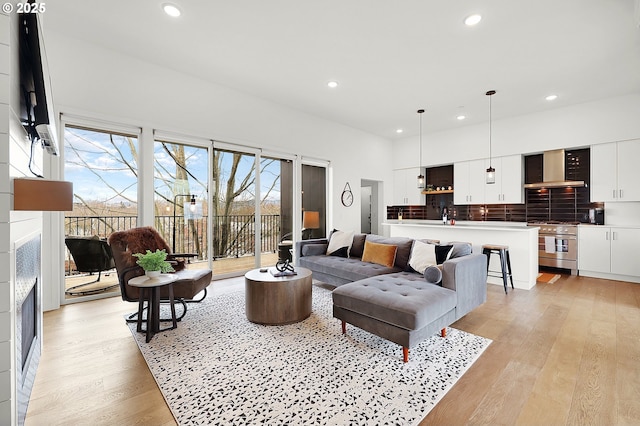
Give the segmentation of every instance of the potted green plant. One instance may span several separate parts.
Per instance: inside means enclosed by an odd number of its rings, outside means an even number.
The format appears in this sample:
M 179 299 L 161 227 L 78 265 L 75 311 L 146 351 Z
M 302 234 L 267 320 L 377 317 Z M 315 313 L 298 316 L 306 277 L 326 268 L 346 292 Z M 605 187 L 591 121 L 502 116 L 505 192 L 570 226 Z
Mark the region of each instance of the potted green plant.
M 150 278 L 157 277 L 162 273 L 173 272 L 174 270 L 171 264 L 166 259 L 168 253 L 164 250 L 156 249 L 155 253 L 147 249 L 145 254 L 141 253 L 132 254 L 139 259 L 135 262 L 144 269 L 146 275 Z

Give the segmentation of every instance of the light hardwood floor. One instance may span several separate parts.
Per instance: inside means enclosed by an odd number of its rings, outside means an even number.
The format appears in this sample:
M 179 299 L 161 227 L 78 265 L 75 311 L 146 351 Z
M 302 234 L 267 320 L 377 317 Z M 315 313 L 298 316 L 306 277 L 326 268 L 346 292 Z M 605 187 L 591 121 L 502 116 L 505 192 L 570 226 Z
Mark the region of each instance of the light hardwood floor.
M 255 267 L 255 256 L 243 256 L 236 258 L 234 257 L 217 259 L 212 263 L 214 276 L 221 275 L 223 276 L 249 270 Z M 118 278 L 116 270 L 104 271 L 99 282 L 92 283 L 77 290 L 78 291 L 86 291 L 94 289 L 105 288 L 118 283 Z M 65 277 L 65 288 L 68 289 L 73 286 L 93 281 L 97 279 L 97 274 L 90 274 L 83 273 Z M 261 264 L 264 266 L 273 266 L 278 260 L 278 253 L 266 252 L 261 254 Z M 206 262 L 200 261 L 192 261 L 186 265 L 187 269 L 199 269 L 208 267 Z M 117 286 L 106 291 L 99 293 L 101 296 L 105 294 L 120 296 L 120 290 Z M 86 298 L 85 295 L 65 295 L 66 301 L 72 301 L 73 299 Z
M 476 424 L 595 425 L 640 424 L 640 284 L 572 276 L 564 276 L 554 284 L 539 284 L 529 291 L 515 289 L 506 296 L 501 286 L 488 285 L 488 301 L 453 325 L 457 328 L 493 339 L 493 343 L 420 424 Z M 136 309 L 135 304 L 110 298 L 67 306 L 44 314 L 44 349 L 27 415 L 26 425 L 131 425 L 174 425 L 174 420 L 121 316 Z M 211 296 L 243 288 L 243 278 L 213 282 Z

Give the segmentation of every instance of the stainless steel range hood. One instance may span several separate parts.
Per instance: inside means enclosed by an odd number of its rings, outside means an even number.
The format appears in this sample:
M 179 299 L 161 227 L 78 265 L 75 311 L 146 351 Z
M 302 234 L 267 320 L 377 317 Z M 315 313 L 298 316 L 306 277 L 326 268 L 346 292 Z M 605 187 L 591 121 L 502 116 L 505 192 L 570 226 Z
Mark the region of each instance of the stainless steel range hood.
M 524 188 L 531 189 L 549 188 L 568 187 L 585 187 L 585 181 L 571 181 L 565 179 L 565 150 L 560 149 L 558 150 L 545 151 L 543 154 L 543 182 L 532 183 L 524 185 Z

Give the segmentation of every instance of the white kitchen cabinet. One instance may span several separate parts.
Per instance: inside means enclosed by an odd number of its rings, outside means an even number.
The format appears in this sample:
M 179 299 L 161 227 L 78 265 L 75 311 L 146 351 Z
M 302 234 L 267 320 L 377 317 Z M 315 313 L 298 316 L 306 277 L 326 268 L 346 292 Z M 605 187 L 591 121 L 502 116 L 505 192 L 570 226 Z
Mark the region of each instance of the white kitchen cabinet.
M 514 204 L 523 203 L 523 161 L 521 155 L 492 158 L 491 162 L 487 159 L 476 160 L 456 163 L 454 165 L 454 204 L 458 205 L 479 204 Z M 496 182 L 492 184 L 486 184 L 486 169 L 491 165 L 496 171 Z
M 640 277 L 640 262 L 638 262 L 638 247 L 640 247 L 640 229 L 624 228 L 611 228 L 611 272 L 616 274 Z
M 640 159 L 640 140 L 631 140 L 633 141 L 617 142 L 617 148 L 618 158 L 617 169 L 619 201 L 640 201 L 640 167 L 638 167 L 638 159 Z
M 394 193 L 393 197 L 394 205 L 425 205 L 425 195 L 421 194 L 422 190 L 417 188 L 417 178 L 420 173 L 420 167 L 414 167 L 416 168 L 400 169 L 394 170 Z M 421 173 L 425 176 L 424 169 Z
M 484 159 L 476 160 L 454 163 L 454 204 L 458 205 L 481 204 L 485 204 L 485 182 L 486 168 Z
M 469 173 L 469 162 L 459 162 L 454 164 L 454 205 L 461 205 L 470 204 L 469 199 L 470 190 Z
M 494 184 L 485 184 L 485 204 L 519 204 L 524 202 L 523 196 L 524 192 L 523 185 L 523 160 L 521 155 L 508 156 L 493 158 L 490 165 L 495 169 L 496 181 Z M 489 167 L 490 163 L 488 159 L 485 162 L 485 170 Z
M 599 226 L 580 226 L 579 231 L 578 266 L 580 270 L 629 276 L 640 277 L 640 264 L 637 260 L 637 252 L 640 245 L 640 228 L 630 228 Z
M 637 160 L 640 156 L 640 140 L 632 140 L 630 141 L 618 142 L 595 145 L 591 146 L 591 188 L 590 196 L 592 202 L 640 201 L 640 169 L 637 165 Z
M 600 226 L 579 226 L 578 251 L 578 269 L 604 273 L 610 273 L 611 267 L 611 257 L 610 242 L 611 228 Z

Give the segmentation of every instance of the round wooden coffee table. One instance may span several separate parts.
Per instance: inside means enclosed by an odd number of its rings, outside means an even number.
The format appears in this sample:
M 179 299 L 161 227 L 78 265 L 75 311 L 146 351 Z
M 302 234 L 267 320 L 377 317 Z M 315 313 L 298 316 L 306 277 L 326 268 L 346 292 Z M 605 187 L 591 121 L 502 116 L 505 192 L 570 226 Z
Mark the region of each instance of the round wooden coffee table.
M 308 268 L 296 268 L 297 275 L 278 277 L 274 277 L 270 271 L 276 268 L 270 268 L 265 272 L 261 272 L 258 268 L 245 273 L 245 303 L 247 319 L 251 322 L 270 325 L 290 324 L 304 320 L 311 314 L 312 306 L 312 273 Z

